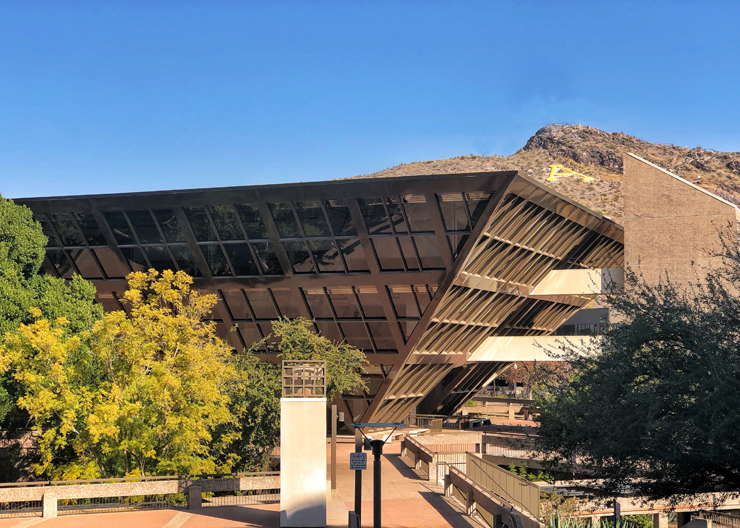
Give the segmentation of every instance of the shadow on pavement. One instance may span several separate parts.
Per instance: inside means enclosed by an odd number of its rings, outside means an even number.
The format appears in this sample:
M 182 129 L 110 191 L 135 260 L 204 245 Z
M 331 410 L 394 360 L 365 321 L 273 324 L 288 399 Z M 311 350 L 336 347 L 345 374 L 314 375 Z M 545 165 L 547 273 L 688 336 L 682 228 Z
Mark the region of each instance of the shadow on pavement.
M 393 454 L 389 455 L 383 455 L 399 472 L 403 477 L 414 480 L 427 480 L 426 475 L 408 466 L 408 464 L 402 459 L 400 455 Z M 368 463 L 368 468 L 372 469 L 370 460 Z
M 264 507 L 242 506 L 238 505 L 232 506 L 226 506 L 208 507 L 202 508 L 194 513 L 200 516 L 239 522 L 244 522 L 246 526 L 270 528 L 279 528 L 280 522 L 280 513 L 279 504 Z
M 432 491 L 420 492 L 420 494 L 444 519 L 452 528 L 479 528 L 483 525 L 476 520 L 466 515 L 462 507 L 440 494 Z

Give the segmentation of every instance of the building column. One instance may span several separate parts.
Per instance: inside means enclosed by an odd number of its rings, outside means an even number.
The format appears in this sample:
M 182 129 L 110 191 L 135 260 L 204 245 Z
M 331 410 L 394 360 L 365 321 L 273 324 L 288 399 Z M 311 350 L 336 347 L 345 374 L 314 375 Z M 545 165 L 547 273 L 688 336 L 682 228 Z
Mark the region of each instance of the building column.
M 656 513 L 652 515 L 653 519 L 653 528 L 668 528 L 668 517 L 666 513 L 660 512 L 661 513 Z
M 691 512 L 676 512 L 676 514 L 677 528 L 683 528 L 684 525 L 688 524 L 691 520 Z
M 49 518 L 53 518 L 57 516 L 58 497 L 57 497 L 56 493 L 45 493 L 42 497 L 42 516 L 44 519 Z
M 193 484 L 188 487 L 187 498 L 187 506 L 189 510 L 198 510 L 202 508 L 202 486 L 198 484 Z

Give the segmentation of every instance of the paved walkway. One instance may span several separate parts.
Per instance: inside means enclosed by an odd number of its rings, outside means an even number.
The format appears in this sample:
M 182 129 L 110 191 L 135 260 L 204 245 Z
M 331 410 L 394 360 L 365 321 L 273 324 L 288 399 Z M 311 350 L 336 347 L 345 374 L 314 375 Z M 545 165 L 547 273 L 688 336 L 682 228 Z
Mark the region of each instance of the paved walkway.
M 95 527 L 114 528 L 225 528 L 240 527 L 279 528 L 279 504 L 265 505 L 233 506 L 204 508 L 198 512 L 166 510 L 64 516 L 45 520 L 41 518 L 0 519 L 0 528 L 23 528 L 34 526 L 41 528 L 91 528 Z M 385 445 L 382 463 L 382 528 L 472 528 L 482 528 L 479 524 L 465 516 L 457 503 L 443 496 L 439 487 L 433 486 L 418 476 L 400 457 L 400 442 Z M 340 442 L 338 446 L 338 489 L 331 492 L 328 504 L 328 526 L 334 528 L 347 527 L 348 511 L 354 509 L 354 472 L 349 470 L 349 453 L 354 451 L 354 443 Z M 368 451 L 368 469 L 363 476 L 362 527 L 371 527 L 373 522 L 372 483 L 372 455 Z

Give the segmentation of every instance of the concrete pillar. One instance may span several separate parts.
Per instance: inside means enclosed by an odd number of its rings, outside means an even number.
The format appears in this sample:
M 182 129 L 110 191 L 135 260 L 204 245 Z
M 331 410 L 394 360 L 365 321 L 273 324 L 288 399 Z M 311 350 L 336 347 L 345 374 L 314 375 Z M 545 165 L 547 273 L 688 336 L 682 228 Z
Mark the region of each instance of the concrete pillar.
M 58 499 L 56 493 L 44 493 L 42 499 L 42 518 L 53 518 L 57 516 L 57 511 Z
M 198 484 L 193 484 L 188 487 L 187 499 L 188 509 L 191 510 L 200 510 L 202 507 L 202 486 Z
M 326 398 L 281 398 L 281 502 L 280 527 L 325 527 L 327 494 L 326 477 L 327 462 L 326 449 Z
M 472 516 L 475 510 L 475 503 L 473 493 L 473 491 L 471 490 L 467 492 L 466 497 L 466 511 L 467 515 Z
M 652 515 L 653 519 L 653 528 L 668 528 L 668 517 L 666 513 L 660 512 L 662 513 L 656 513 Z
M 689 523 L 691 519 L 691 513 L 689 512 L 676 512 L 676 514 L 677 528 L 683 528 L 683 526 Z
M 511 402 L 507 404 L 508 415 L 508 419 L 511 421 L 515 420 L 515 411 L 513 406 Z

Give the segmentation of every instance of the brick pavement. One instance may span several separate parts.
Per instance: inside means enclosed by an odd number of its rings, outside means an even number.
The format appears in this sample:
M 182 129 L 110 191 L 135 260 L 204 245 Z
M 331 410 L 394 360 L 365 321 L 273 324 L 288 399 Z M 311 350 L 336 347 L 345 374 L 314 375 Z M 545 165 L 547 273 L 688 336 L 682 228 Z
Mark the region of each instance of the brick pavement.
M 197 512 L 165 510 L 63 516 L 45 520 L 40 518 L 0 519 L 0 528 L 23 528 L 34 526 L 41 528 L 217 528 L 247 527 L 260 528 L 279 528 L 279 504 L 266 505 L 232 506 L 205 508 Z M 382 462 L 382 524 L 384 528 L 469 528 L 482 526 L 464 516 L 459 505 L 441 495 L 441 489 L 422 479 L 400 459 L 400 442 L 386 445 Z M 338 443 L 338 489 L 331 493 L 328 502 L 328 527 L 347 527 L 348 511 L 354 509 L 354 472 L 349 470 L 349 453 L 354 451 L 354 443 L 347 441 Z M 372 455 L 368 452 L 368 468 L 363 477 L 362 525 L 367 528 L 372 526 Z

